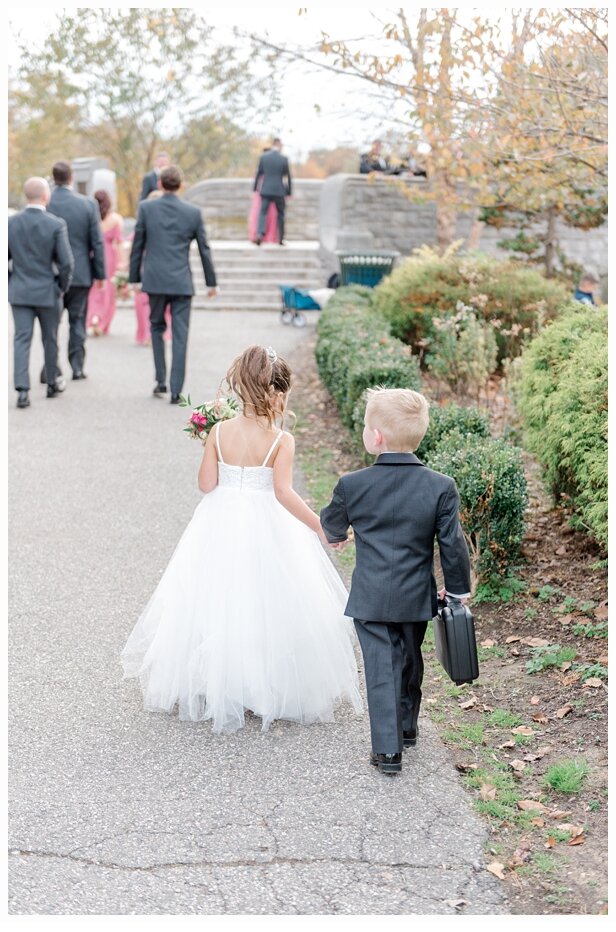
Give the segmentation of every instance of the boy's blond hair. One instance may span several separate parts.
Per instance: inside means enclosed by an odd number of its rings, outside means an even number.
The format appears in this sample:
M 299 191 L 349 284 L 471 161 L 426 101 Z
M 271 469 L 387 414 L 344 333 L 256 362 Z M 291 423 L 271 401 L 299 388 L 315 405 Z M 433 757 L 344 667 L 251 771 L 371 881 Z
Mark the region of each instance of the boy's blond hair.
M 429 423 L 429 407 L 427 399 L 421 394 L 411 389 L 390 389 L 378 387 L 368 390 L 365 423 L 371 429 L 377 429 L 382 433 L 391 452 L 410 452 L 416 450 L 426 433 Z

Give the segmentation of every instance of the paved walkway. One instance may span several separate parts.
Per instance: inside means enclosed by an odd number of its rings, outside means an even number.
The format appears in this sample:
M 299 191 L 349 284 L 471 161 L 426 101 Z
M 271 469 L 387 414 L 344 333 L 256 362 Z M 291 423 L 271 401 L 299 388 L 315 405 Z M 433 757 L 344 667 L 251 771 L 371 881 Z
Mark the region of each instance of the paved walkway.
M 254 719 L 234 737 L 213 736 L 209 727 L 143 711 L 137 684 L 122 680 L 118 656 L 128 634 L 162 572 L 199 499 L 195 476 L 201 449 L 181 434 L 185 411 L 153 398 L 151 351 L 133 344 L 134 318 L 129 310 L 118 312 L 110 338 L 89 341 L 86 382 L 70 384 L 62 397 L 46 401 L 43 386 L 33 385 L 31 409 L 17 411 L 10 391 L 11 654 L 10 659 L 11 758 L 10 909 L 12 913 L 78 914 L 287 913 L 453 913 L 455 900 L 465 900 L 464 913 L 501 912 L 499 883 L 482 869 L 485 828 L 472 812 L 445 750 L 425 719 L 419 750 L 405 754 L 405 770 L 399 778 L 384 778 L 367 765 L 368 721 L 342 713 L 335 725 L 307 727 L 279 723 L 265 736 Z M 250 342 L 262 342 L 288 353 L 307 332 L 280 326 L 276 314 L 203 313 L 193 314 L 187 387 L 196 401 L 212 396 L 230 358 Z M 36 346 L 31 371 L 36 372 L 42 356 Z

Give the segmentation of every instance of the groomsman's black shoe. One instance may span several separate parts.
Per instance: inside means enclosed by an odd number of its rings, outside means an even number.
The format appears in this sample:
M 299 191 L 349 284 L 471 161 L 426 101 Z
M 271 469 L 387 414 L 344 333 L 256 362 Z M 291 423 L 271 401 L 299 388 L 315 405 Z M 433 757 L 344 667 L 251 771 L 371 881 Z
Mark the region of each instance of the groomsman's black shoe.
M 279 240 L 279 245 L 284 246 L 286 245 L 286 243 L 283 239 Z
M 414 747 L 417 743 L 417 739 L 419 732 L 418 726 L 415 730 L 403 731 L 403 745 L 405 749 L 409 747 Z
M 180 402 L 180 395 L 178 394 L 172 394 L 170 399 L 170 403 L 173 404 L 179 404 Z
M 56 396 L 60 393 L 59 390 L 55 384 L 47 385 L 47 389 L 46 398 L 52 398 Z
M 256 236 L 258 237 L 254 241 L 256 245 L 259 246 L 261 245 L 262 239 L 260 236 Z
M 86 374 L 82 371 L 77 371 L 73 372 L 72 379 L 75 380 L 83 380 L 87 378 Z
M 370 756 L 370 763 L 374 766 L 378 767 L 379 771 L 384 774 L 395 774 L 401 772 L 402 768 L 402 753 L 392 754 L 377 754 L 372 752 Z
M 152 393 L 156 396 L 160 396 L 167 393 L 167 388 L 165 384 L 161 383 L 157 383 Z
M 31 405 L 30 403 L 28 391 L 24 390 L 20 390 L 18 394 L 17 407 L 20 408 L 25 408 Z

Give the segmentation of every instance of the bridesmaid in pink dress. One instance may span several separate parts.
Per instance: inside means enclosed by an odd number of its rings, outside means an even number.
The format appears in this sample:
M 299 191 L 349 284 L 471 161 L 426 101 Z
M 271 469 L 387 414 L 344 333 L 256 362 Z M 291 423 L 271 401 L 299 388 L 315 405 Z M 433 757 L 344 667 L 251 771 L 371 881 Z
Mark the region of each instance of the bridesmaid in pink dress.
M 106 191 L 100 190 L 93 194 L 99 205 L 104 242 L 106 270 L 107 275 L 102 288 L 92 287 L 89 291 L 86 326 L 93 328 L 94 335 L 107 334 L 116 310 L 116 287 L 112 279 L 116 272 L 126 265 L 123 248 L 123 220 L 119 214 L 111 210 L 112 205 L 110 196 Z
M 261 197 L 259 191 L 253 192 L 248 221 L 248 235 L 251 242 L 255 242 L 257 237 L 258 222 L 261 205 Z M 262 241 L 266 243 L 270 242 L 275 243 L 279 242 L 278 230 L 277 211 L 274 203 L 270 203 L 266 218 L 265 234 Z M 270 151 L 266 146 L 262 152 Z

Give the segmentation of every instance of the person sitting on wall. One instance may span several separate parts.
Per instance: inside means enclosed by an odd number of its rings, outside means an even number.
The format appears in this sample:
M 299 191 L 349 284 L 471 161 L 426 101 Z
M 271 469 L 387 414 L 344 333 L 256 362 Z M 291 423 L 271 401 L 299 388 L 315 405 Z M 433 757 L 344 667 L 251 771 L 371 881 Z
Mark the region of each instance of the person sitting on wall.
M 360 157 L 360 163 L 359 172 L 362 174 L 368 174 L 372 172 L 389 172 L 390 168 L 388 159 L 381 154 L 382 148 L 382 144 L 380 139 L 375 139 L 369 152 L 363 153 Z
M 595 300 L 594 295 L 600 283 L 599 280 L 594 273 L 584 272 L 581 278 L 578 287 L 574 293 L 574 298 L 583 303 L 593 305 L 598 304 Z

